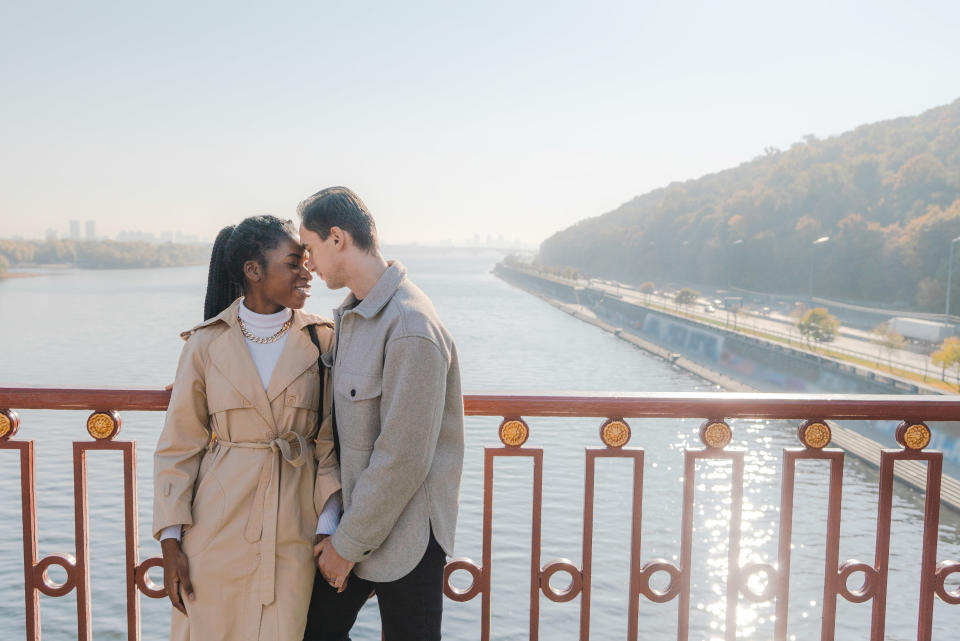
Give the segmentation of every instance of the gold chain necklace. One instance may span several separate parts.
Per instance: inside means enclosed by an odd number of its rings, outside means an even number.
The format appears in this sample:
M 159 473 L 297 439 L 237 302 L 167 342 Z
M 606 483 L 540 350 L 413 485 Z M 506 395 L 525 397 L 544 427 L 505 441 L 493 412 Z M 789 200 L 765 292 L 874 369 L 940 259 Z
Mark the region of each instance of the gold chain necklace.
M 267 344 L 275 342 L 285 334 L 289 330 L 292 325 L 293 316 L 292 315 L 274 335 L 267 337 L 259 337 L 249 332 L 243 320 L 238 316 L 239 325 L 242 333 L 245 338 L 257 344 Z

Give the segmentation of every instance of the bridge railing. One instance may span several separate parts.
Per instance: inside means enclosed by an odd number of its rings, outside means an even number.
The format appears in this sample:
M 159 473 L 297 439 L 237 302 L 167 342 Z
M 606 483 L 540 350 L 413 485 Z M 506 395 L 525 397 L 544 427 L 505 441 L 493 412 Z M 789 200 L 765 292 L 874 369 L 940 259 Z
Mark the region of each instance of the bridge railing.
M 453 601 L 481 600 L 480 639 L 490 639 L 494 460 L 505 457 L 523 457 L 533 461 L 531 553 L 529 569 L 529 639 L 539 639 L 541 595 L 557 603 L 579 599 L 579 637 L 585 641 L 590 635 L 595 485 L 595 469 L 600 458 L 630 460 L 633 474 L 629 568 L 627 640 L 638 640 L 638 614 L 641 598 L 660 605 L 677 599 L 677 640 L 690 639 L 692 555 L 696 463 L 708 459 L 726 460 L 732 465 L 724 638 L 736 640 L 738 604 L 742 601 L 774 604 L 776 641 L 788 640 L 795 474 L 798 461 L 817 460 L 828 463 L 821 625 L 821 640 L 835 639 L 838 602 L 871 603 L 871 641 L 882 641 L 885 631 L 895 462 L 915 461 L 926 465 L 919 600 L 916 606 L 917 640 L 931 641 L 935 599 L 960 606 L 960 589 L 948 589 L 948 578 L 960 571 L 960 562 L 937 558 L 943 454 L 927 449 L 931 434 L 924 421 L 960 421 L 960 399 L 918 396 L 827 396 L 767 394 L 657 394 L 642 395 L 576 396 L 465 396 L 465 414 L 500 418 L 497 444 L 484 447 L 481 562 L 458 557 L 446 564 L 444 592 Z M 164 588 L 149 577 L 150 569 L 163 566 L 159 558 L 139 559 L 135 442 L 120 440 L 121 411 L 165 411 L 170 392 L 148 390 L 0 388 L 0 443 L 0 450 L 18 451 L 22 507 L 25 625 L 27 641 L 40 640 L 41 620 L 38 596 L 61 597 L 74 593 L 77 604 L 77 639 L 89 641 L 92 637 L 86 454 L 98 450 L 119 450 L 123 458 L 126 616 L 129 640 L 140 640 L 140 597 L 165 598 Z M 525 419 L 535 417 L 599 417 L 598 445 L 586 449 L 580 566 L 564 558 L 541 563 L 541 525 L 544 448 L 526 446 L 531 428 Z M 644 506 L 644 448 L 633 445 L 630 418 L 701 418 L 700 446 L 684 450 L 680 551 L 676 562 L 660 559 L 640 562 Z M 91 410 L 86 426 L 90 438 L 73 443 L 75 550 L 38 559 L 34 440 L 24 439 L 35 426 L 21 426 L 16 409 Z M 745 451 L 727 448 L 733 435 L 729 420 L 737 418 L 795 420 L 798 426 L 796 446 L 783 448 L 778 548 L 775 560 L 740 565 Z M 894 420 L 901 421 L 895 436 L 901 448 L 882 451 L 879 472 L 879 498 L 873 562 L 839 559 L 844 452 L 830 447 L 830 420 Z M 457 571 L 470 575 L 470 585 L 457 589 L 450 580 Z M 47 572 L 54 565 L 66 571 L 66 581 L 56 584 Z M 570 584 L 558 590 L 550 582 L 556 574 L 568 575 Z M 9 485 L 18 471 L 5 465 L 0 481 Z M 662 572 L 670 579 L 664 587 L 651 580 Z

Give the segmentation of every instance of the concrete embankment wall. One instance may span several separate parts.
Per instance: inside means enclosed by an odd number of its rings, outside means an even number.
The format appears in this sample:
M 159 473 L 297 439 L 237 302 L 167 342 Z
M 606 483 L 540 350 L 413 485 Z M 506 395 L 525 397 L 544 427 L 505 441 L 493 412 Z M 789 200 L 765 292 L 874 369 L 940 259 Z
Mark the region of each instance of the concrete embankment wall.
M 498 264 L 495 273 L 503 280 L 562 306 L 574 306 L 567 310 L 577 315 L 575 306 L 581 306 L 582 316 L 595 315 L 601 326 L 606 326 L 632 342 L 732 391 L 752 388 L 759 391 L 831 394 L 930 394 L 939 391 L 863 367 L 824 357 L 805 351 L 628 302 L 601 290 L 577 286 L 570 282 Z M 945 452 L 945 471 L 952 476 L 960 478 L 960 424 L 930 423 L 934 436 L 930 446 Z M 857 432 L 877 441 L 892 444 L 897 421 L 856 421 L 848 425 Z M 720 311 L 717 319 L 724 319 Z

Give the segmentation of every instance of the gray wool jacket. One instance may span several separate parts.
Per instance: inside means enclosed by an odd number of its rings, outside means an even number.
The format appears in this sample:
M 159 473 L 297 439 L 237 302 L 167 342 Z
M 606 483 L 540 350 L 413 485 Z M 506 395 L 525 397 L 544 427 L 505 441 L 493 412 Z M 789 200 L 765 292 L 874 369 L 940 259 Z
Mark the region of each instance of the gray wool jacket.
M 462 393 L 456 347 L 427 296 L 406 278 L 406 269 L 394 261 L 366 297 L 359 303 L 352 292 L 335 312 L 335 340 L 333 349 L 322 357 L 332 369 L 334 401 L 340 447 L 340 464 L 344 514 L 331 542 L 341 556 L 357 563 L 354 570 L 358 577 L 377 582 L 393 581 L 406 575 L 417 565 L 426 550 L 431 528 L 439 544 L 449 556 L 453 550 L 464 448 Z

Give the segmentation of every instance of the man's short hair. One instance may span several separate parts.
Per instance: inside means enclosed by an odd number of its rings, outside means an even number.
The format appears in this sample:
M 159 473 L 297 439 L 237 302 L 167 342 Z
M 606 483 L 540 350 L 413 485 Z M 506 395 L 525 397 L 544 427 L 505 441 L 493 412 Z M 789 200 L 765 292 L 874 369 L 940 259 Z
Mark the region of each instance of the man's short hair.
M 331 227 L 337 227 L 349 233 L 358 248 L 371 253 L 378 249 L 378 242 L 375 221 L 363 201 L 350 189 L 340 186 L 325 188 L 304 200 L 298 206 L 297 211 L 305 227 L 319 235 L 325 241 L 329 236 Z

